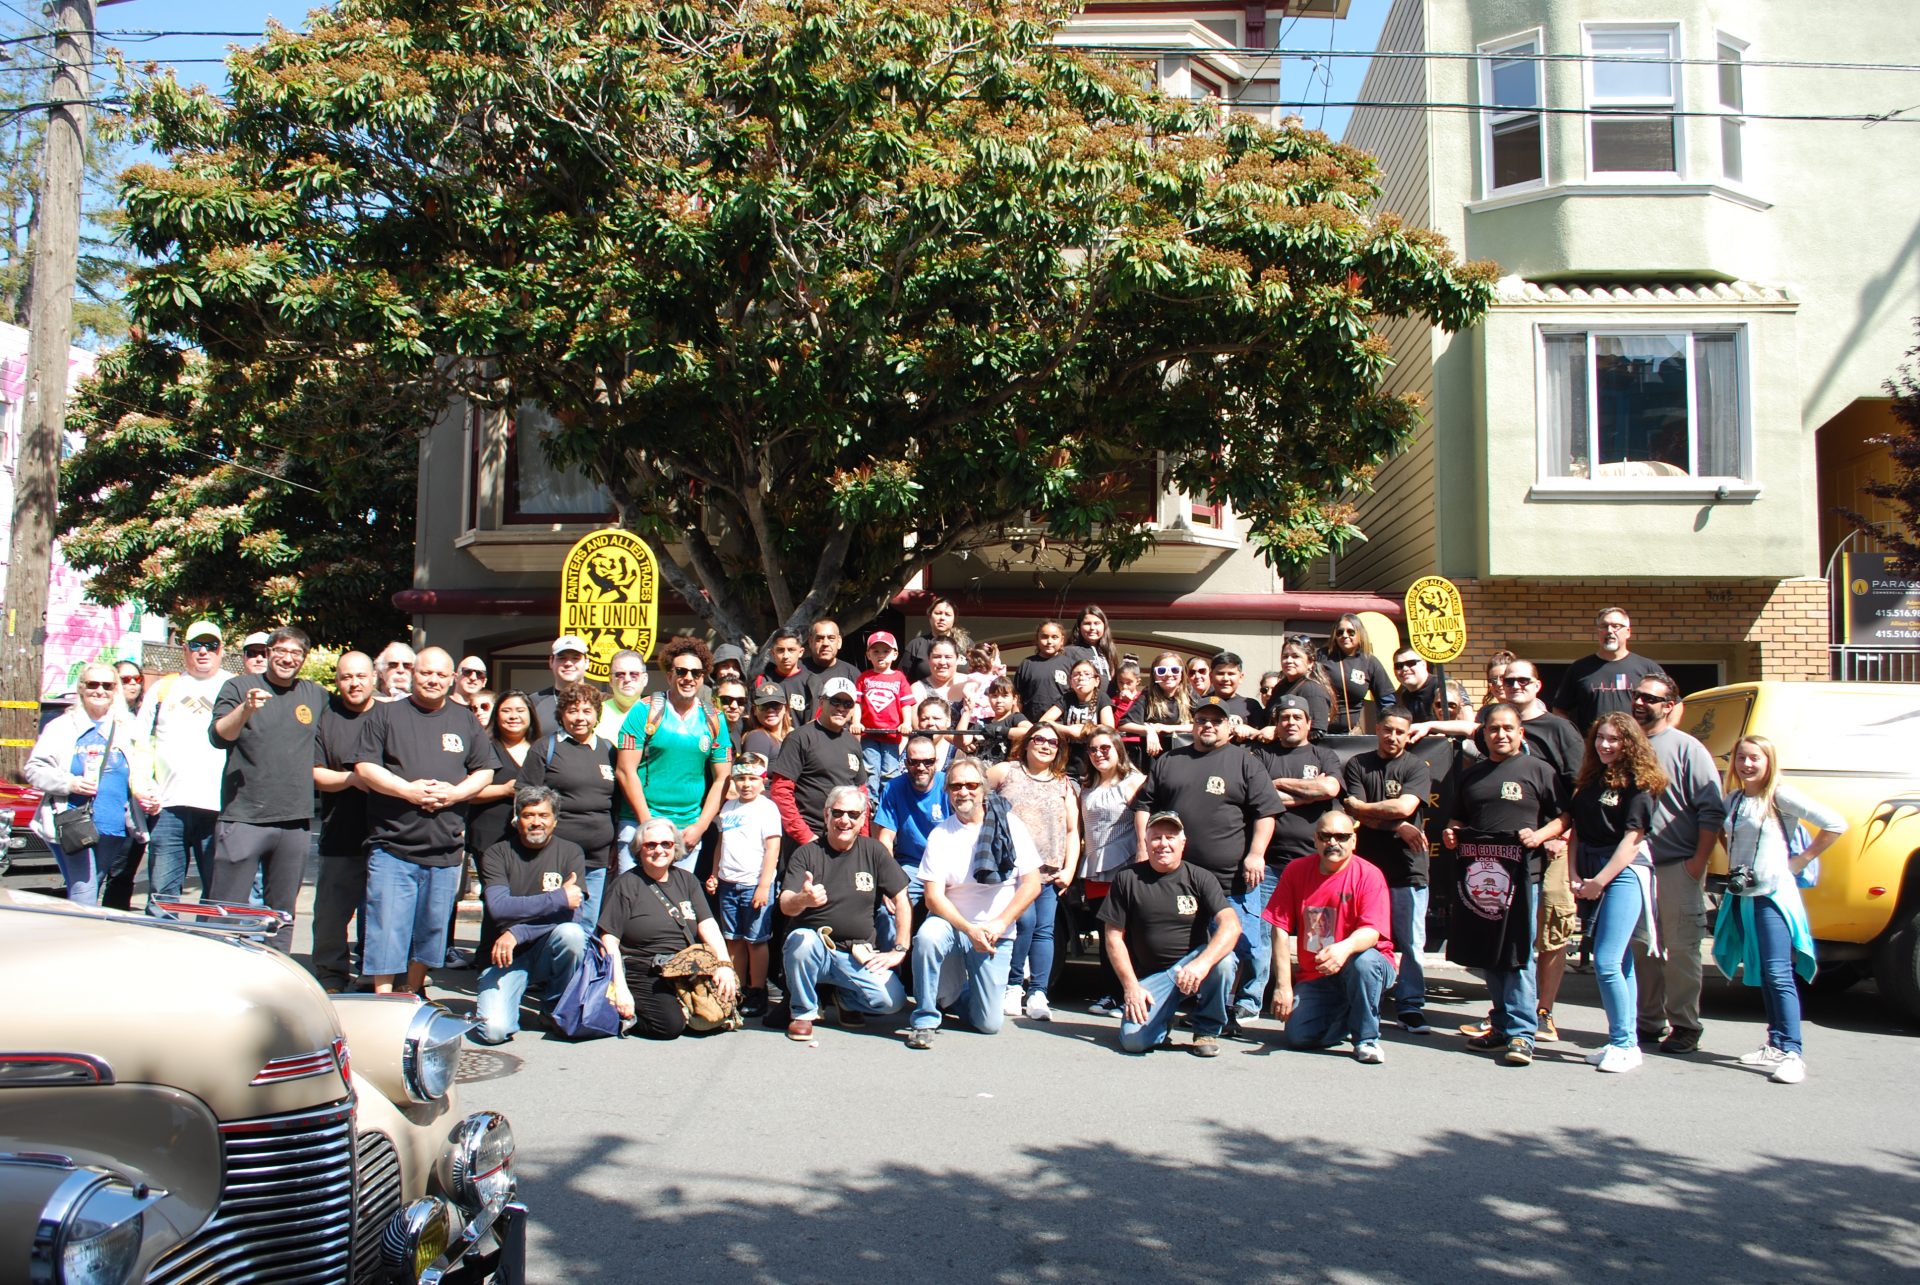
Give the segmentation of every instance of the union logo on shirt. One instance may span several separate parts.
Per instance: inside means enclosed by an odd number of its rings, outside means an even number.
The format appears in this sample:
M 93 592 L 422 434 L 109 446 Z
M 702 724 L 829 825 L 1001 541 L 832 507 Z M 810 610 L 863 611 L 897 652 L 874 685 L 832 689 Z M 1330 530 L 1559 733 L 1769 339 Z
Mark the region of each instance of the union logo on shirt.
M 1321 774 L 1316 765 L 1310 764 L 1305 764 L 1301 771 L 1301 779 L 1311 779 Z
M 855 874 L 854 882 L 855 890 L 863 892 L 871 892 L 874 888 L 874 881 L 871 873 L 867 871 L 860 871 Z
M 541 880 L 541 891 L 548 893 L 560 890 L 563 883 L 561 874 L 556 871 L 547 871 L 542 873 Z
M 1179 915 L 1190 916 L 1197 914 L 1197 900 L 1194 896 L 1182 894 L 1176 897 L 1176 910 Z
M 1207 793 L 1215 795 L 1224 795 L 1226 791 L 1224 780 L 1219 776 L 1210 776 L 1205 783 L 1205 789 Z
M 603 763 L 599 765 L 599 769 L 602 779 L 610 781 L 614 779 L 614 773 L 612 765 Z
M 441 740 L 442 751 L 450 753 L 460 753 L 464 751 L 464 741 L 459 733 L 443 733 Z
M 1390 779 L 1385 782 L 1384 788 L 1386 797 L 1390 799 L 1399 797 L 1402 792 L 1402 782 Z
M 1609 789 L 1602 792 L 1598 801 L 1602 807 L 1613 807 L 1618 805 L 1620 797 L 1616 790 Z
M 314 715 L 312 709 L 307 705 L 303 703 L 295 705 L 294 716 L 301 725 L 310 725 L 313 721 Z
M 1523 798 L 1523 791 L 1521 782 L 1502 782 L 1500 796 L 1503 801 L 1520 802 Z
M 849 770 L 857 774 L 862 772 L 862 766 L 860 758 L 856 755 L 852 753 L 848 753 L 847 758 Z

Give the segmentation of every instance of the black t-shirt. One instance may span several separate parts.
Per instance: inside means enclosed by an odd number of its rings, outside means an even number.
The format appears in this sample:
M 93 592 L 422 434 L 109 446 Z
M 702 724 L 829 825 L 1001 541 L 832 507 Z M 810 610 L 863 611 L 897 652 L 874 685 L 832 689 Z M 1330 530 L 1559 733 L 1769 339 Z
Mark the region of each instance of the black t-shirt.
M 215 699 L 209 733 L 213 743 L 228 748 L 222 780 L 221 820 L 257 824 L 310 822 L 314 815 L 313 769 L 320 721 L 329 699 L 324 690 L 311 680 L 299 679 L 285 689 L 274 686 L 266 675 L 240 674 L 229 680 Z M 233 741 L 223 741 L 214 725 L 243 702 L 247 691 L 264 689 L 271 698 L 252 714 Z
M 1544 759 L 1560 777 L 1563 797 L 1571 791 L 1572 782 L 1581 765 L 1584 749 L 1584 738 L 1571 722 L 1548 711 L 1536 717 L 1522 720 L 1524 734 L 1523 753 Z M 1485 752 L 1484 728 L 1491 706 L 1484 706 L 1476 714 L 1477 729 L 1474 737 L 1476 748 L 1483 757 Z
M 921 682 L 926 680 L 930 673 L 929 659 L 931 648 L 935 640 L 931 633 L 922 633 L 908 640 L 901 652 L 899 663 L 900 670 L 910 682 Z
M 1215 917 L 1229 905 L 1217 877 L 1185 860 L 1174 870 L 1163 875 L 1144 862 L 1124 866 L 1115 876 L 1098 914 L 1101 923 L 1121 929 L 1135 976 L 1141 979 L 1168 969 L 1193 950 L 1203 947 L 1211 936 Z
M 698 940 L 698 925 L 714 917 L 696 876 L 684 869 L 673 866 L 658 884 L 648 879 L 640 866 L 614 877 L 606 887 L 597 929 L 600 934 L 614 934 L 619 940 L 626 975 L 631 986 L 652 977 L 655 957 L 672 955 Z
M 769 767 L 778 754 L 781 742 L 775 739 L 772 734 L 759 727 L 754 727 L 746 732 L 738 742 L 741 757 L 750 754 L 758 754 L 766 760 Z
M 1432 721 L 1435 716 L 1435 706 L 1439 696 L 1439 678 L 1437 674 L 1430 674 L 1429 678 L 1421 687 L 1414 689 L 1403 687 L 1396 688 L 1393 701 L 1403 709 L 1414 722 Z
M 1631 713 L 1631 693 L 1643 677 L 1662 671 L 1660 666 L 1635 653 L 1630 652 L 1619 660 L 1608 661 L 1593 653 L 1570 665 L 1551 704 L 1564 712 L 1580 731 L 1590 728 L 1601 714 L 1611 712 Z
M 512 834 L 514 812 L 512 793 L 504 797 L 484 804 L 470 805 L 467 823 L 467 848 L 470 853 L 478 854 Z M 517 789 L 524 782 L 535 752 L 532 746 L 527 747 L 526 760 L 517 762 L 507 750 L 494 741 L 493 746 L 497 762 L 492 785 L 511 784 Z
M 819 722 L 808 722 L 786 737 L 770 767 L 771 773 L 793 781 L 796 808 L 811 829 L 819 831 L 824 823 L 823 816 L 828 794 L 839 786 L 864 786 L 866 779 L 859 739 L 849 731 L 831 732 Z
M 1010 731 L 1031 722 L 1017 709 L 1004 717 L 975 724 L 968 728 L 968 733 L 979 738 L 974 754 L 984 763 L 991 765 L 1005 761 L 1011 754 Z
M 1644 837 L 1652 825 L 1655 797 L 1635 786 L 1614 787 L 1597 780 L 1575 791 L 1567 808 L 1574 824 L 1579 850 L 1576 866 L 1581 879 L 1594 877 L 1611 858 L 1623 835 L 1629 830 L 1639 830 Z
M 493 926 L 494 937 L 502 930 L 538 925 L 549 927 L 572 922 L 576 912 L 568 905 L 562 888 L 570 874 L 585 894 L 586 857 L 577 845 L 555 836 L 539 849 L 528 848 L 516 833 L 479 853 L 477 865 Z M 530 945 L 540 934 L 524 934 L 515 949 Z M 503 900 L 495 894 L 501 889 L 515 902 L 494 907 Z
M 1462 829 L 1484 833 L 1510 833 L 1541 828 L 1562 810 L 1558 774 L 1541 758 L 1517 754 L 1498 762 L 1484 759 L 1469 765 L 1461 774 L 1453 821 Z M 1542 847 L 1530 850 L 1529 872 L 1536 881 L 1544 870 L 1547 855 Z
M 368 828 L 367 814 L 368 794 L 355 783 L 345 789 L 320 793 L 320 851 L 323 856 L 364 858 Z M 360 722 L 367 711 L 354 712 L 336 697 L 330 699 L 320 718 L 319 731 L 315 744 L 314 765 L 337 771 L 351 771 L 360 730 Z
M 1315 852 L 1314 829 L 1319 819 L 1335 802 L 1334 797 L 1298 804 L 1280 793 L 1285 809 L 1277 818 L 1267 857 L 1269 867 L 1280 871 L 1290 859 Z M 1310 779 L 1322 776 L 1340 780 L 1342 769 L 1338 754 L 1329 748 L 1311 743 L 1288 749 L 1276 743 L 1254 751 L 1271 779 Z
M 378 764 L 404 781 L 435 780 L 458 785 L 474 772 L 499 767 L 493 745 L 468 707 L 447 700 L 435 711 L 424 710 L 410 698 L 377 704 L 360 720 L 361 734 L 354 753 L 355 761 Z M 369 844 L 411 863 L 431 868 L 462 864 L 468 806 L 464 804 L 429 813 L 395 796 L 371 790 L 368 798 Z
M 1225 708 L 1229 722 L 1241 724 L 1256 729 L 1267 725 L 1265 708 L 1257 698 L 1242 694 L 1217 697 Z
M 1063 649 L 1059 658 L 1065 662 L 1069 670 L 1083 660 L 1093 663 L 1099 676 L 1098 690 L 1111 696 L 1112 668 L 1103 652 L 1083 642 L 1070 642 Z
M 1276 687 L 1267 705 L 1267 722 L 1274 723 L 1279 699 L 1286 696 L 1294 696 L 1306 701 L 1309 711 L 1311 733 L 1317 737 L 1326 733 L 1331 707 L 1330 698 L 1326 687 L 1313 676 L 1304 676 L 1290 683 L 1284 680 Z
M 1028 719 L 1037 722 L 1046 711 L 1069 697 L 1068 675 L 1073 663 L 1064 652 L 1049 659 L 1030 654 L 1016 669 L 1013 680 L 1020 709 Z
M 612 864 L 615 829 L 614 811 L 619 797 L 614 772 L 617 748 L 610 742 L 595 737 L 586 745 L 565 734 L 542 738 L 531 746 L 520 777 L 527 785 L 545 785 L 559 794 L 559 812 L 555 835 L 578 845 L 584 852 L 590 869 L 604 869 Z
M 1153 762 L 1147 782 L 1136 795 L 1132 810 L 1150 814 L 1170 809 L 1182 817 L 1187 843 L 1184 861 L 1213 873 L 1226 889 L 1239 890 L 1242 883 L 1241 864 L 1247 855 L 1250 829 L 1255 818 L 1279 816 L 1283 806 L 1264 763 L 1243 746 L 1227 745 L 1202 754 L 1197 745 L 1168 750 Z
M 837 659 L 829 666 L 820 666 L 810 654 L 803 657 L 799 673 L 803 678 L 803 689 L 806 698 L 804 710 L 795 710 L 795 721 L 814 718 L 822 701 L 824 685 L 833 678 L 843 678 L 857 688 L 861 670 L 844 659 Z
M 1527 967 L 1535 939 L 1529 883 L 1538 881 L 1538 871 L 1530 869 L 1539 857 L 1518 844 L 1512 834 L 1485 835 L 1463 834 L 1457 855 L 1447 925 L 1446 958 L 1451 962 L 1473 968 L 1520 969 Z M 1539 761 L 1516 756 L 1506 761 L 1541 767 Z
M 1394 683 L 1378 658 L 1368 652 L 1337 658 L 1328 655 L 1322 660 L 1321 669 L 1333 690 L 1331 731 L 1346 732 L 1361 729 L 1363 722 L 1362 710 L 1368 694 L 1372 694 L 1377 706 L 1383 710 L 1395 704 Z
M 782 869 L 780 885 L 782 892 L 799 892 L 810 873 L 814 883 L 827 889 L 828 901 L 824 907 L 804 907 L 788 921 L 793 928 L 830 928 L 838 949 L 874 940 L 875 912 L 882 899 L 897 895 L 908 886 L 908 876 L 878 840 L 858 835 L 845 853 L 833 850 L 824 839 L 803 845 L 788 856 Z
M 1096 694 L 1090 703 L 1082 703 L 1071 692 L 1063 694 L 1060 702 L 1061 714 L 1059 720 L 1065 727 L 1087 727 L 1101 725 L 1103 712 L 1112 721 L 1112 706 L 1105 696 Z M 1068 771 L 1077 778 L 1083 773 L 1087 757 L 1086 743 L 1082 740 L 1066 742 Z
M 1354 796 L 1367 803 L 1388 802 L 1411 794 L 1421 804 L 1407 820 L 1420 828 L 1432 778 L 1426 761 L 1404 752 L 1389 761 L 1377 749 L 1363 752 L 1346 761 L 1342 774 L 1343 796 Z M 1369 822 L 1359 825 L 1358 853 L 1381 870 L 1389 887 L 1424 887 L 1428 884 L 1429 862 L 1427 854 L 1403 842 L 1392 830 Z
M 797 726 L 807 720 L 809 699 L 808 682 L 811 676 L 804 667 L 796 670 L 792 675 L 781 676 L 769 665 L 762 672 L 760 680 L 778 686 L 786 697 L 792 721 Z

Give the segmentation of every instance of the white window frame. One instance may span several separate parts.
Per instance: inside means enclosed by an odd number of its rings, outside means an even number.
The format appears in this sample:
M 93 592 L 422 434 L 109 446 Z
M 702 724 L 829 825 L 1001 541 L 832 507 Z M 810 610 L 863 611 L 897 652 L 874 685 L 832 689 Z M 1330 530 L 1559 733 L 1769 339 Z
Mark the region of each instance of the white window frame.
M 1745 60 L 1750 43 L 1721 31 L 1715 32 L 1714 100 L 1721 113 L 1720 129 L 1721 137 L 1720 159 L 1721 175 L 1724 182 L 1744 187 L 1749 185 L 1746 140 L 1747 87 L 1745 73 Z M 1721 66 L 1729 61 L 1722 56 L 1723 51 L 1732 51 L 1737 57 L 1732 63 L 1736 70 L 1740 101 L 1737 105 L 1726 102 L 1720 86 Z M 1739 174 L 1730 173 L 1727 168 L 1727 151 L 1725 143 L 1730 131 L 1739 141 Z
M 1682 493 L 1703 492 L 1718 498 L 1751 499 L 1760 493 L 1754 444 L 1750 326 L 1743 322 L 1701 322 L 1678 319 L 1665 324 L 1649 323 L 1609 324 L 1603 321 L 1536 324 L 1534 336 L 1536 477 L 1533 493 L 1536 498 L 1596 498 L 1607 494 Z M 1598 459 L 1598 404 L 1593 337 L 1635 335 L 1685 335 L 1687 357 L 1688 475 L 1681 477 L 1574 477 L 1557 474 L 1549 452 L 1552 433 L 1547 402 L 1547 341 L 1548 336 L 1587 335 L 1587 445 L 1590 464 Z M 1696 472 L 1699 455 L 1697 389 L 1693 337 L 1700 334 L 1729 334 L 1734 335 L 1740 456 L 1748 476 L 1702 475 Z
M 1505 196 L 1541 189 L 1547 185 L 1548 165 L 1548 146 L 1545 107 L 1544 63 L 1539 59 L 1545 48 L 1543 28 L 1536 29 L 1482 44 L 1476 49 L 1481 56 L 1478 65 L 1481 149 L 1481 190 L 1483 197 Z M 1528 114 L 1538 119 L 1540 134 L 1540 175 L 1537 179 L 1495 187 L 1493 138 L 1494 126 Z M 1531 111 L 1497 109 L 1493 85 L 1493 63 L 1496 58 L 1529 49 L 1536 59 L 1532 64 L 1536 105 Z
M 1684 78 L 1680 73 L 1685 54 L 1683 34 L 1678 23 L 1586 23 L 1582 24 L 1583 70 L 1585 105 L 1590 108 L 1646 108 L 1645 116 L 1671 116 L 1673 134 L 1674 168 L 1668 171 L 1606 170 L 1596 168 L 1592 126 L 1603 117 L 1588 114 L 1583 132 L 1587 175 L 1590 179 L 1603 177 L 1612 182 L 1661 184 L 1685 181 L 1688 170 L 1684 109 Z M 1668 59 L 1666 63 L 1670 94 L 1664 99 L 1636 97 L 1602 98 L 1596 89 L 1595 74 L 1599 65 L 1592 61 L 1597 57 L 1609 57 L 1594 50 L 1594 35 L 1646 34 L 1663 36 L 1668 42 Z

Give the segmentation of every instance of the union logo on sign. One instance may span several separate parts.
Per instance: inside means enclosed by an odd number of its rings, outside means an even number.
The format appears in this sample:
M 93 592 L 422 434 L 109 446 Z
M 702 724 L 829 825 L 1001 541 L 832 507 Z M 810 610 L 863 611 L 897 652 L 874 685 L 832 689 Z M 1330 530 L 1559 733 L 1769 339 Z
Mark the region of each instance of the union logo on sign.
M 1445 664 L 1454 660 L 1465 650 L 1466 626 L 1463 601 L 1457 587 L 1444 576 L 1427 576 L 1415 581 L 1407 590 L 1404 601 L 1408 643 L 1423 659 L 1434 664 Z
M 659 581 L 657 562 L 646 544 L 630 532 L 615 528 L 591 532 L 573 545 L 562 567 L 558 633 L 578 635 L 588 644 L 588 677 L 603 684 L 609 679 L 611 657 L 620 650 L 631 650 L 649 657 L 656 642 Z

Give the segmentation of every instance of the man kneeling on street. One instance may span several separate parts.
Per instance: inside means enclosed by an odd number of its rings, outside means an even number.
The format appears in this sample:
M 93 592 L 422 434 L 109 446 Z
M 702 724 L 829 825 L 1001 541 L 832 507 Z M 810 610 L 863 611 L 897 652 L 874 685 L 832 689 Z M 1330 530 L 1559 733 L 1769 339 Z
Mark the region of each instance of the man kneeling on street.
M 1193 1010 L 1191 1052 L 1202 1057 L 1218 1056 L 1220 1034 L 1226 1022 L 1228 989 L 1234 974 L 1234 946 L 1240 935 L 1239 918 L 1212 872 L 1185 864 L 1185 828 L 1178 814 L 1164 810 L 1148 819 L 1146 839 L 1148 862 L 1124 867 L 1115 877 L 1100 911 L 1105 949 L 1120 985 L 1123 1004 L 1120 1044 L 1127 1053 L 1145 1053 L 1163 1042 L 1178 1006 Z
M 1369 862 L 1355 859 L 1358 826 L 1347 812 L 1330 809 L 1315 827 L 1317 859 L 1290 862 L 1263 916 L 1273 927 L 1274 993 L 1271 1012 L 1285 1024 L 1285 1040 L 1293 1048 L 1327 1048 L 1351 1037 L 1357 1061 L 1377 1065 L 1385 1060 L 1379 1041 L 1381 998 L 1395 976 L 1390 936 L 1391 902 L 1383 874 Z M 1299 943 L 1297 992 L 1292 948 L 1293 939 Z
M 787 1038 L 803 1042 L 813 1039 L 821 983 L 833 985 L 838 1019 L 843 1027 L 864 1026 L 864 1014 L 892 1014 L 905 1007 L 905 991 L 894 971 L 906 957 L 903 949 L 881 952 L 874 945 L 876 912 L 885 899 L 895 916 L 896 940 L 909 940 L 911 920 L 907 876 L 881 843 L 860 833 L 866 818 L 865 795 L 857 786 L 839 786 L 826 795 L 824 836 L 799 847 L 788 857 L 781 878 L 780 908 L 792 924 L 783 949 L 791 1014 Z
M 481 1024 L 470 1037 L 484 1044 L 505 1043 L 519 1030 L 520 1005 L 530 985 L 542 985 L 549 1006 L 582 962 L 589 928 L 584 907 L 586 854 L 576 843 L 555 837 L 558 796 L 547 786 L 526 786 L 515 792 L 515 831 L 479 855 L 484 903 L 496 930 L 487 967 L 479 977 L 475 1011 Z

